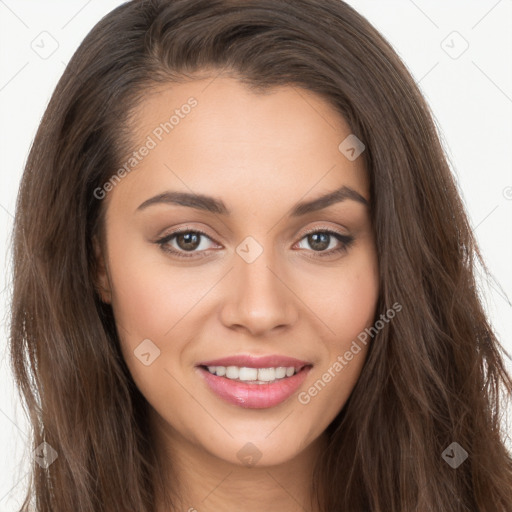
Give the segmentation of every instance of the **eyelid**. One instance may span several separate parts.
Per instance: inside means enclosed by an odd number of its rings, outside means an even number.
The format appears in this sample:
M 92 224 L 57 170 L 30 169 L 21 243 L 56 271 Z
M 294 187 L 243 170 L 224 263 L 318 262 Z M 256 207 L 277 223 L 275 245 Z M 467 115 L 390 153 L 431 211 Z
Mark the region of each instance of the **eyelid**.
M 175 236 L 185 233 L 193 232 L 201 235 L 207 238 L 217 245 L 221 245 L 209 234 L 204 230 L 200 228 L 193 227 L 187 226 L 182 226 L 171 231 L 159 237 L 153 242 L 159 244 L 165 243 L 170 240 Z M 199 251 L 195 253 L 203 252 L 203 251 Z
M 310 234 L 321 233 L 327 233 L 330 237 L 334 237 L 339 243 L 339 247 L 331 249 L 327 251 L 320 251 L 306 250 L 306 257 L 317 261 L 322 260 L 322 258 L 328 259 L 329 257 L 333 258 L 347 252 L 351 247 L 355 240 L 354 236 L 347 233 L 343 233 L 338 229 L 330 227 L 323 225 L 325 226 L 317 226 L 310 228 L 304 232 L 302 232 L 295 244 L 299 243 Z
M 207 238 L 217 245 L 221 245 L 211 236 L 205 231 L 201 229 L 185 225 L 172 230 L 172 231 L 158 238 L 154 243 L 158 244 L 166 252 L 175 255 L 179 258 L 200 258 L 209 256 L 209 249 L 200 251 L 190 251 L 190 252 L 174 249 L 164 248 L 165 244 L 168 244 L 173 237 L 186 233 L 192 232 L 198 234 Z M 331 227 L 323 226 L 316 226 L 302 232 L 295 244 L 299 243 L 310 234 L 319 233 L 326 233 L 330 236 L 336 238 L 341 245 L 340 247 L 326 251 L 305 251 L 316 253 L 316 256 L 308 256 L 316 259 L 324 257 L 332 256 L 341 252 L 346 252 L 354 241 L 354 237 L 348 234 L 344 234 L 337 229 Z
M 172 230 L 164 235 L 159 236 L 156 241 L 157 242 L 170 237 L 174 235 L 180 234 L 186 232 L 194 232 L 199 233 L 203 235 L 216 243 L 220 245 L 212 236 L 202 229 L 191 226 L 185 225 Z M 310 234 L 315 233 L 319 231 L 331 232 L 335 232 L 341 236 L 349 236 L 349 235 L 329 226 L 316 226 L 308 229 L 300 234 L 300 238 L 297 240 L 299 241 L 306 236 Z
M 305 231 L 301 233 L 301 239 L 305 236 L 320 231 L 330 232 L 334 232 L 340 235 L 341 236 L 349 236 L 348 233 L 343 233 L 337 229 L 329 226 L 323 225 L 325 226 L 316 226 Z

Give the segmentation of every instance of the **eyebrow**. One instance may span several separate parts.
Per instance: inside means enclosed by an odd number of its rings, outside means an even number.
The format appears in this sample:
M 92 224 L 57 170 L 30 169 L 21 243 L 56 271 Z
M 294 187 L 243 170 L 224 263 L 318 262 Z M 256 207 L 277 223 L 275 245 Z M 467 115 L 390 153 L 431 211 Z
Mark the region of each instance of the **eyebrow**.
M 162 204 L 167 204 L 183 206 L 206 211 L 215 214 L 226 215 L 230 216 L 231 212 L 221 199 L 201 194 L 172 191 L 167 191 L 148 199 L 139 206 L 136 211 L 143 210 L 153 205 Z M 293 218 L 324 209 L 333 204 L 347 200 L 353 200 L 369 207 L 369 202 L 360 194 L 352 188 L 343 186 L 338 189 L 312 200 L 304 202 L 300 202 L 293 206 L 289 214 Z

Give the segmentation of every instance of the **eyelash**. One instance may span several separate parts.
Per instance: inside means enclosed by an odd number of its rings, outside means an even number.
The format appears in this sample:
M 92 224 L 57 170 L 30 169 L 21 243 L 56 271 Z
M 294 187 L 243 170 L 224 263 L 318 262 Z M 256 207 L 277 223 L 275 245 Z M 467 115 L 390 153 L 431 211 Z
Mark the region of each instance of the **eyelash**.
M 207 234 L 199 229 L 183 229 L 172 233 L 163 237 L 155 242 L 160 246 L 163 251 L 182 258 L 198 258 L 206 257 L 205 251 L 192 251 L 188 253 L 169 248 L 168 244 L 173 239 L 181 234 L 194 233 L 205 237 L 211 240 L 211 237 Z M 349 235 L 345 235 L 329 229 L 315 228 L 306 232 L 299 241 L 300 242 L 309 235 L 319 233 L 327 234 L 337 239 L 342 244 L 337 248 L 327 251 L 313 251 L 318 255 L 313 257 L 325 257 L 346 252 L 351 246 L 354 241 L 354 237 Z M 197 255 L 203 253 L 202 257 Z

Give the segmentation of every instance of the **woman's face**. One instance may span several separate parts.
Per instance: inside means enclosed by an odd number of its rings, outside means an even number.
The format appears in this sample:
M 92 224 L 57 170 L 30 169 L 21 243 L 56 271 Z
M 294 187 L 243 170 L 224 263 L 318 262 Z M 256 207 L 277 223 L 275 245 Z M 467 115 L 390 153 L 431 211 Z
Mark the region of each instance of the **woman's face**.
M 106 243 L 103 252 L 107 271 L 99 275 L 105 301 L 112 304 L 124 357 L 135 382 L 147 400 L 170 446 L 189 446 L 207 456 L 238 464 L 274 465 L 293 459 L 319 437 L 345 404 L 361 372 L 368 346 L 358 341 L 358 335 L 373 324 L 378 294 L 378 264 L 370 220 L 368 177 L 350 139 L 338 148 L 351 132 L 344 120 L 318 95 L 288 86 L 263 95 L 251 92 L 232 78 L 218 78 L 165 87 L 147 99 L 134 120 L 134 154 L 121 178 L 107 185 Z M 338 191 L 332 200 L 318 199 Z

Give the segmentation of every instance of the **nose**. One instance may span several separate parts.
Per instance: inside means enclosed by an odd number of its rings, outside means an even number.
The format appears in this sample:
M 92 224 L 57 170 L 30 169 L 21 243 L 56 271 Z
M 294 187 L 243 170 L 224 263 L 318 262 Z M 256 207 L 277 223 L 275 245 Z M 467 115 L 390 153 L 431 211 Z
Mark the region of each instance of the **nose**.
M 221 321 L 227 328 L 247 331 L 253 336 L 260 336 L 268 334 L 275 330 L 288 328 L 296 322 L 298 317 L 297 299 L 287 282 L 285 272 L 276 264 L 271 250 L 263 250 L 262 254 L 254 261 L 249 263 L 240 257 L 236 256 L 233 270 L 227 283 L 225 298 L 221 311 Z

